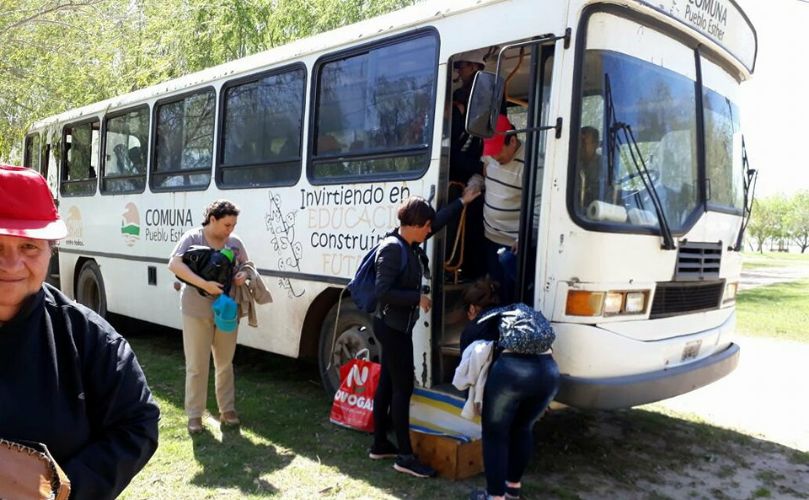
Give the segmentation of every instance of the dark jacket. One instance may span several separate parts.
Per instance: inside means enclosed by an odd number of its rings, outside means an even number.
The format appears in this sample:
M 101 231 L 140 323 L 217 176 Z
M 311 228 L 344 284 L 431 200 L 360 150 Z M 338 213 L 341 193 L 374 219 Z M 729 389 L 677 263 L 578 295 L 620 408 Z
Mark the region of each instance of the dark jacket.
M 116 498 L 157 449 L 159 410 L 152 398 L 143 373 L 128 343 L 102 318 L 87 308 L 69 299 L 59 291 L 45 284 L 23 307 L 13 319 L 0 327 L 0 438 L 44 442 L 72 483 L 71 499 L 109 499 Z
M 463 353 L 466 348 L 472 343 L 477 340 L 496 341 L 499 339 L 499 328 L 498 330 L 499 320 L 495 317 L 478 324 L 478 319 L 482 317 L 491 307 L 480 312 L 476 318 L 468 323 L 464 328 L 461 334 L 460 341 L 460 352 Z
M 393 241 L 384 241 L 378 249 L 375 263 L 376 269 L 376 282 L 375 291 L 378 301 L 376 316 L 382 319 L 387 326 L 397 331 L 410 333 L 418 317 L 418 307 L 421 295 L 421 284 L 423 273 L 423 264 L 427 264 L 427 257 L 418 245 L 409 246 L 407 266 L 400 273 L 402 253 L 399 244 Z M 448 222 L 459 215 L 463 207 L 461 200 L 457 199 L 437 212 L 435 219 L 432 223 L 430 237 L 445 226 Z M 398 229 L 391 234 L 397 237 L 401 244 L 408 245 L 398 233 Z

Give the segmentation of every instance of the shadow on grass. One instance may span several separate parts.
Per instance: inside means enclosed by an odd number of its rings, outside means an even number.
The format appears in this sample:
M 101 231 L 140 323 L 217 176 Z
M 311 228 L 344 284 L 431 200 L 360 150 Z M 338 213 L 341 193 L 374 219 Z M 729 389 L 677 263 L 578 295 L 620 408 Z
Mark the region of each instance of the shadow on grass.
M 206 488 L 237 488 L 246 493 L 254 493 L 259 491 L 265 494 L 276 494 L 280 493 L 276 487 L 260 477 L 268 471 L 284 469 L 294 457 L 289 454 L 279 454 L 273 445 L 254 443 L 241 434 L 241 428 L 222 429 L 222 438 L 221 442 L 208 430 L 192 437 L 194 458 L 202 466 L 202 470 L 190 479 L 189 483 Z
M 593 412 L 568 409 L 548 413 L 535 429 L 536 452 L 523 479 L 526 497 L 577 498 L 679 498 L 691 496 L 713 498 L 750 498 L 761 496 L 809 498 L 809 454 L 713 426 L 638 409 L 607 412 Z M 189 480 L 200 487 L 235 488 L 261 496 L 285 495 L 284 487 L 262 483 L 261 475 L 285 468 L 296 455 L 317 463 L 298 477 L 324 496 L 359 496 L 341 483 L 339 475 L 364 482 L 387 494 L 402 498 L 464 498 L 472 488 L 485 484 L 482 476 L 459 482 L 417 479 L 393 472 L 390 461 L 371 461 L 366 457 L 371 436 L 338 427 L 328 421 L 330 403 L 320 386 L 315 365 L 239 346 L 235 357 L 237 402 L 243 428 L 271 444 L 259 444 L 238 434 L 225 433 L 221 444 L 208 432 L 193 440 L 194 456 L 204 471 Z M 184 376 L 181 337 L 177 332 L 121 325 L 141 361 L 155 395 L 182 410 Z M 161 433 L 161 446 L 189 439 L 183 432 Z M 340 472 L 318 477 L 321 465 Z M 209 389 L 209 411 L 216 416 L 213 392 Z

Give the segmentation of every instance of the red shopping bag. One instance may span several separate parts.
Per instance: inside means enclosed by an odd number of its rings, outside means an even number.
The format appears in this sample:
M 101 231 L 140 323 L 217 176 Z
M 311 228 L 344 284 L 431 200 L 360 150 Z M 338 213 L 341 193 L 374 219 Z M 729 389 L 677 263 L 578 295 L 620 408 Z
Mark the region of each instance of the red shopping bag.
M 373 401 L 379 381 L 381 365 L 364 359 L 354 358 L 340 368 L 340 375 L 341 385 L 335 394 L 330 416 L 330 421 L 339 425 L 367 432 L 373 432 L 374 428 L 373 415 Z

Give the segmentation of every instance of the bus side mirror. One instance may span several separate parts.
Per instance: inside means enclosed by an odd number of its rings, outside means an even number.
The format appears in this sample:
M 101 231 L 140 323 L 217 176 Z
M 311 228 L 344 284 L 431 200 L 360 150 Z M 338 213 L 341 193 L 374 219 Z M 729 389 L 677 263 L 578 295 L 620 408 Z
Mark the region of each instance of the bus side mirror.
M 478 71 L 475 76 L 469 98 L 465 127 L 467 132 L 471 135 L 483 138 L 488 138 L 494 135 L 497 118 L 499 114 L 504 92 L 504 79 L 490 72 Z

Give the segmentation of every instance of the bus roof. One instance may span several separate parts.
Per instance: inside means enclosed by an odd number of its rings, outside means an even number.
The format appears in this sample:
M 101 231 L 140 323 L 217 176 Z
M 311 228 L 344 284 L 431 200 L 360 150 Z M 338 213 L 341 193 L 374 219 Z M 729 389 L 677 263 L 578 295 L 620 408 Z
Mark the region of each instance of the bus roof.
M 421 3 L 383 15 L 298 40 L 254 54 L 131 92 L 45 118 L 33 124 L 32 129 L 38 129 L 54 123 L 77 120 L 113 109 L 126 108 L 160 96 L 175 94 L 227 77 L 235 77 L 265 68 L 281 65 L 324 50 L 336 50 L 355 42 L 406 29 L 490 5 L 502 3 L 506 0 L 441 0 Z M 683 5 L 676 0 L 635 0 L 631 2 L 644 6 L 679 22 L 684 26 L 699 33 L 726 51 L 751 74 L 755 64 L 757 48 L 756 32 L 746 15 L 733 0 L 690 0 Z M 584 0 L 582 4 L 594 3 Z

